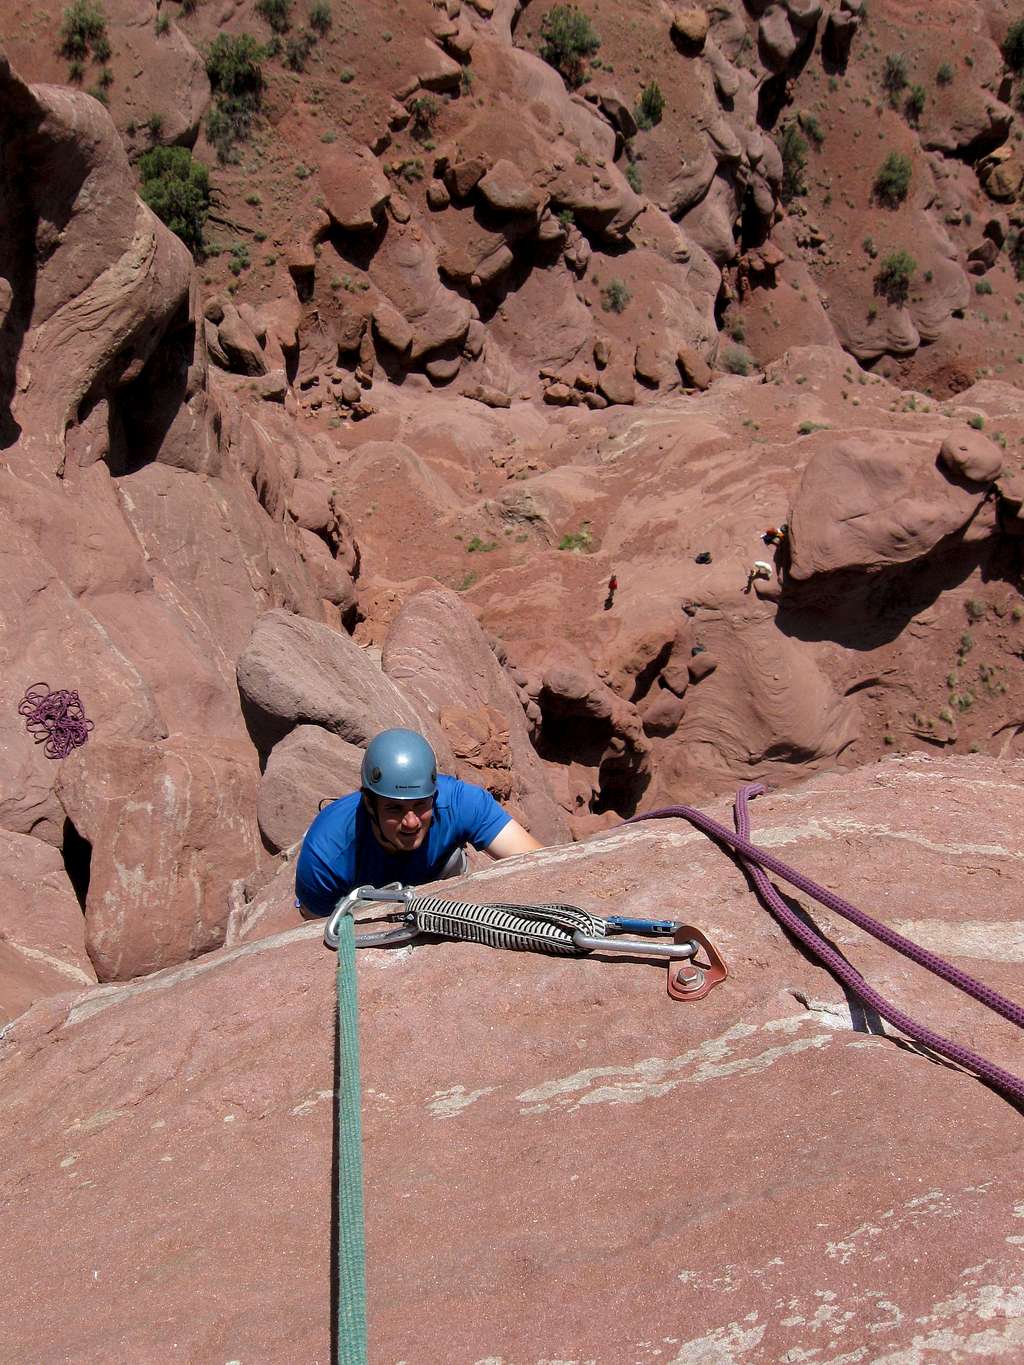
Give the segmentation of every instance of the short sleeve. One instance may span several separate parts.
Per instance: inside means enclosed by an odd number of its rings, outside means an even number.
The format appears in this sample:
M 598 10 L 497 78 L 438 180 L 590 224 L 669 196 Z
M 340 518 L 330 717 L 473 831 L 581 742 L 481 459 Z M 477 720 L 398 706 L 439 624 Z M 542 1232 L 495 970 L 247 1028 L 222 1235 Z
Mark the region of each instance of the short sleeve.
M 461 838 L 470 842 L 479 850 L 486 848 L 512 819 L 489 792 L 475 785 L 456 781 L 453 804 L 457 815 Z

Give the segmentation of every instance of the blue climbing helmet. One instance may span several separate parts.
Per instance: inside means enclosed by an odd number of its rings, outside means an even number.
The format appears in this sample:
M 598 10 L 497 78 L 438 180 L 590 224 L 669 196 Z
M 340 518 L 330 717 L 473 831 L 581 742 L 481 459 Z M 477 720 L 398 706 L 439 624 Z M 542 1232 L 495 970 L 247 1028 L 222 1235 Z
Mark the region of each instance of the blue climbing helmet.
M 406 729 L 396 728 L 381 732 L 372 739 L 365 752 L 361 769 L 361 784 L 363 789 L 385 798 L 411 801 L 434 797 L 437 791 L 437 769 L 436 758 L 430 745 L 419 733 Z

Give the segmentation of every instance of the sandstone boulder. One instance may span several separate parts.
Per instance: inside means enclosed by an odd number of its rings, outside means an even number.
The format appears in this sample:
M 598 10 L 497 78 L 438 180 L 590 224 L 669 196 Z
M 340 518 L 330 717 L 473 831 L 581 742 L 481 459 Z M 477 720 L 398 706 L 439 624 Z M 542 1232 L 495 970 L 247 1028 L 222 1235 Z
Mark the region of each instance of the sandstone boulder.
M 671 24 L 672 37 L 676 39 L 688 50 L 699 51 L 703 46 L 709 30 L 709 18 L 707 13 L 701 6 L 673 9 Z
M 9 397 L 12 419 L 20 425 L 23 457 L 47 462 L 51 471 L 62 467 L 65 432 L 75 421 L 88 394 L 89 407 L 136 379 L 188 297 L 193 260 L 184 244 L 137 198 L 127 154 L 105 108 L 86 94 L 53 85 L 27 87 L 0 57 L 0 118 L 7 174 L 19 178 L 19 206 L 10 223 L 10 280 L 26 330 L 16 357 L 18 381 Z
M 222 317 L 217 327 L 218 352 L 226 357 L 229 368 L 234 372 L 247 375 L 264 375 L 267 369 L 262 347 L 251 325 L 231 303 L 223 305 Z
M 317 725 L 298 725 L 271 752 L 259 786 L 257 817 L 264 840 L 274 851 L 286 849 L 301 839 L 323 803 L 359 789 L 363 750 Z
M 381 729 L 399 727 L 423 730 L 433 743 L 437 730 L 396 684 L 383 674 L 349 636 L 279 609 L 262 615 L 254 626 L 251 640 L 238 661 L 238 686 L 255 744 L 266 755 L 291 729 L 304 724 L 316 724 L 361 748 Z M 449 751 L 442 743 L 437 758 L 449 758 Z
M 40 681 L 79 692 L 87 717 L 93 721 L 95 738 L 112 734 L 155 740 L 167 734 L 167 726 L 152 692 L 135 665 L 118 650 L 87 605 L 68 589 L 54 568 L 20 527 L 6 515 L 0 515 L 0 678 L 9 703 L 0 712 L 0 828 L 34 836 L 60 847 L 65 816 L 53 789 L 59 768 L 33 740 L 16 708 L 29 686 Z
M 999 477 L 1004 467 L 1003 452 L 996 443 L 980 432 L 970 431 L 944 439 L 940 451 L 940 460 L 950 471 L 973 483 L 990 483 Z
M 409 600 L 388 630 L 382 660 L 384 672 L 426 711 L 436 716 L 455 756 L 455 775 L 488 788 L 544 843 L 564 842 L 568 831 L 549 789 L 543 767 L 531 743 L 521 703 L 474 617 L 455 593 L 437 590 L 418 594 Z
M 37 1000 L 95 983 L 97 976 L 86 953 L 84 917 L 59 852 L 36 838 L 0 831 L 0 1027 L 30 1007 Z
M 916 558 L 931 550 L 943 538 L 962 530 L 977 514 L 983 494 L 947 480 L 936 468 L 934 446 L 896 440 L 891 436 L 880 442 L 848 437 L 818 452 L 809 462 L 795 497 L 789 519 L 791 558 L 789 576 L 796 581 L 843 568 L 870 570 Z M 977 534 L 985 529 L 976 523 Z
M 536 213 L 540 205 L 540 197 L 537 192 L 528 182 L 515 164 L 505 159 L 498 159 L 477 184 L 477 189 L 490 206 L 498 212 L 515 214 Z
M 346 147 L 340 142 L 319 148 L 319 164 L 318 179 L 325 209 L 332 223 L 343 230 L 353 232 L 370 231 L 381 219 L 390 195 L 390 186 L 376 158 L 365 148 Z
M 261 851 L 254 817 L 258 771 L 251 747 L 205 736 L 175 735 L 156 745 L 136 740 L 97 739 L 73 754 L 62 766 L 57 792 L 77 833 L 92 848 L 85 906 L 86 945 L 100 981 L 125 980 L 188 960 L 223 944 L 231 881 L 248 876 L 260 863 Z

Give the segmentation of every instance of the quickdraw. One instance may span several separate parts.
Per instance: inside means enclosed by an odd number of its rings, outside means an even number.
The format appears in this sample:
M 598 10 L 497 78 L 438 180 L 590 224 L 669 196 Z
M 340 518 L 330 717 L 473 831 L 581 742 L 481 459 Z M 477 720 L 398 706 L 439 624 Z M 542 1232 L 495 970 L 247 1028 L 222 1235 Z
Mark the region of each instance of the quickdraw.
M 355 934 L 356 947 L 395 945 L 425 934 L 479 942 L 494 947 L 581 957 L 597 951 L 663 959 L 668 961 L 668 993 L 673 999 L 696 1001 L 727 978 L 727 965 L 707 937 L 696 927 L 675 921 L 613 916 L 603 920 L 576 906 L 555 903 L 531 904 L 507 903 L 478 904 L 416 894 L 413 888 L 394 884 L 381 888 L 365 886 L 354 889 L 337 906 L 325 927 L 324 944 L 331 949 L 338 948 L 340 923 L 358 904 L 397 903 L 405 908 L 376 918 L 395 927 Z

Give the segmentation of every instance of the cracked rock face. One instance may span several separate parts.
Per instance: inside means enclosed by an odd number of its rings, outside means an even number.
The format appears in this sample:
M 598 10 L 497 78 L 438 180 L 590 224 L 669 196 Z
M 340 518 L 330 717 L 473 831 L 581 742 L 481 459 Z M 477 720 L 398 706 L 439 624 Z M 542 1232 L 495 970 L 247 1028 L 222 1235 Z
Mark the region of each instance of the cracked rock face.
M 801 954 L 762 909 L 733 861 L 683 821 L 653 821 L 481 872 L 448 888 L 477 901 L 567 901 L 602 912 L 683 916 L 710 934 L 732 974 L 701 1003 L 670 1001 L 663 968 L 652 963 L 558 958 L 449 943 L 359 953 L 369 1306 L 375 1351 L 384 1358 L 481 1360 L 499 1348 L 506 1358 L 634 1359 L 655 1338 L 681 1358 L 775 1361 L 820 1350 L 824 1324 L 840 1322 L 882 1358 L 924 1349 L 1012 1356 L 1019 1350 L 1019 1115 L 977 1080 L 905 1046 Z M 329 1354 L 330 1214 L 334 974 L 317 925 L 253 940 L 132 984 L 78 989 L 33 1007 L 0 1038 L 0 1076 L 12 1139 L 0 1175 L 9 1265 L 3 1332 L 31 1359 L 159 1356 L 172 1320 L 178 1348 L 189 1359 L 275 1355 L 313 1361 Z M 1005 890 L 1019 881 L 1022 765 L 916 758 L 885 763 L 754 802 L 752 835 L 781 858 L 1006 993 L 1018 989 L 1024 942 Z M 1019 1070 L 1019 1031 L 809 901 L 816 924 L 877 989 L 914 1016 Z M 644 1162 L 622 1162 L 613 1191 L 581 1180 L 642 1133 L 648 1150 L 684 1150 L 697 1185 L 684 1199 L 677 1179 L 653 1180 Z M 197 1265 L 210 1292 L 239 1310 L 228 1318 L 179 1311 L 194 1292 Z M 78 1212 L 38 1267 L 38 1228 L 60 1221 L 71 1198 Z M 288 869 L 260 894 L 281 912 L 290 896 Z M 259 1244 L 265 1274 L 257 1287 L 239 1244 Z M 492 1293 L 496 1275 L 521 1306 L 510 1319 Z M 126 1224 L 118 1212 L 130 1201 L 145 1207 L 146 1219 Z M 108 1312 L 90 1312 L 97 1265 Z M 61 1295 L 37 1293 L 44 1276 L 65 1286 Z M 143 1296 L 132 1276 L 142 1260 L 150 1278 Z M 237 1190 L 259 1184 L 261 1200 L 238 1200 Z M 303 1151 L 303 1179 L 295 1180 L 296 1142 Z

